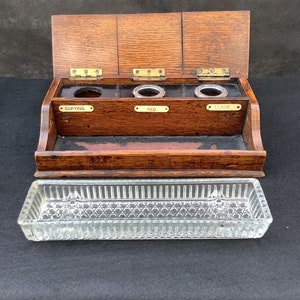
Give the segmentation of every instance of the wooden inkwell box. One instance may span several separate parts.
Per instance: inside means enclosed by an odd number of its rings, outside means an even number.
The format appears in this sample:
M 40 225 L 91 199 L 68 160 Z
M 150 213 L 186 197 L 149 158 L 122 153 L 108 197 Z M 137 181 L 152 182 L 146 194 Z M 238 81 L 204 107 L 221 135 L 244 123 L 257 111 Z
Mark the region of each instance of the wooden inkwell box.
M 37 170 L 35 175 L 40 178 L 79 177 L 264 177 L 263 167 L 266 155 L 261 140 L 258 102 L 248 82 L 249 44 L 249 26 L 250 14 L 246 11 L 226 11 L 222 12 L 193 12 L 158 14 L 114 15 L 60 15 L 52 17 L 53 68 L 54 78 L 42 104 L 40 138 L 35 156 Z

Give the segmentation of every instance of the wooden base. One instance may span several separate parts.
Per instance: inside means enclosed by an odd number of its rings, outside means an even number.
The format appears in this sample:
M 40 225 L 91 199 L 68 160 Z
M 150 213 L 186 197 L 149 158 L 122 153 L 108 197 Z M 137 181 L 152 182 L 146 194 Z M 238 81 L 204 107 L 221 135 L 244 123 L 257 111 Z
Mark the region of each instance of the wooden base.
M 84 170 L 62 171 L 36 171 L 35 176 L 39 178 L 62 178 L 66 177 L 71 178 L 135 178 L 190 178 L 205 177 L 209 178 L 222 177 L 253 177 L 257 178 L 264 177 L 265 173 L 261 171 L 219 170 L 212 170 L 214 169 L 206 170 L 195 170 L 191 169 L 183 170 L 175 170 L 167 169 L 169 170 L 159 169 L 147 169 L 141 170 L 128 169 L 124 170 Z

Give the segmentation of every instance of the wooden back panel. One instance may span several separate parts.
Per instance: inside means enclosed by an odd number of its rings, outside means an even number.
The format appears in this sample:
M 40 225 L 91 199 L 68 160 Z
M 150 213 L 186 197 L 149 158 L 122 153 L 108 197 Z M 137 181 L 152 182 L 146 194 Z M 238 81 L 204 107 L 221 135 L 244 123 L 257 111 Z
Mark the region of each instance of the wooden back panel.
M 250 11 L 222 11 L 220 12 L 184 12 L 182 21 L 183 31 L 183 47 L 184 77 L 194 77 L 196 67 L 229 67 L 231 77 L 248 77 L 249 51 Z
M 124 15 L 61 15 L 52 17 L 53 68 L 55 78 L 69 77 L 69 68 L 102 68 L 104 78 L 132 78 L 132 68 L 165 68 L 167 78 L 195 77 L 195 71 L 197 67 L 230 67 L 231 77 L 248 77 L 249 47 L 249 11 L 223 11 L 221 12 L 194 12 Z

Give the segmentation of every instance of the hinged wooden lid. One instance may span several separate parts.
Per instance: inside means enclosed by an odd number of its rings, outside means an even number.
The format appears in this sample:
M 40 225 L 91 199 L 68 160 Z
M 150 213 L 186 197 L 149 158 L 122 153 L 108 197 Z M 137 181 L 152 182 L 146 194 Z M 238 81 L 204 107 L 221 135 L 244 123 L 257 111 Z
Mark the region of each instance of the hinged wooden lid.
M 55 77 L 69 77 L 71 68 L 98 68 L 103 70 L 103 78 L 133 78 L 133 69 L 164 69 L 167 78 L 197 77 L 196 68 L 229 68 L 231 77 L 248 77 L 249 49 L 249 12 L 244 11 L 226 12 L 194 12 L 124 15 L 64 15 L 52 17 L 53 68 Z
M 70 72 L 70 68 L 98 68 L 103 70 L 103 76 L 109 78 L 113 78 L 118 76 L 117 30 L 117 20 L 115 15 L 60 15 L 56 16 L 52 16 L 52 37 L 53 59 L 53 68 L 54 76 L 60 78 L 65 77 L 69 77 Z
M 215 11 L 212 12 L 184 12 L 182 20 L 183 32 L 183 58 L 184 66 L 183 71 L 184 77 L 195 77 L 196 73 L 196 68 L 200 67 L 209 68 L 220 68 L 229 67 L 230 77 L 248 77 L 249 51 L 250 11 L 223 11 L 219 12 Z
M 119 59 L 119 67 L 120 77 L 132 77 L 132 70 L 138 68 L 165 68 L 167 78 L 182 77 L 182 50 L 181 27 L 181 13 L 164 13 L 162 14 L 150 14 L 128 15 L 118 15 L 118 37 Z

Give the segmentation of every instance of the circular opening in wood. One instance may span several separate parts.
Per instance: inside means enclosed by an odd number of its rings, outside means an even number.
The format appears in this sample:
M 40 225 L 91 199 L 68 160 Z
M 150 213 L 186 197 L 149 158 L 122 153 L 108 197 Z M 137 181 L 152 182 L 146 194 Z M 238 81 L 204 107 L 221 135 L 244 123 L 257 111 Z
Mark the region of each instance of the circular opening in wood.
M 194 91 L 196 97 L 201 98 L 207 97 L 211 98 L 218 97 L 225 97 L 229 94 L 228 93 L 227 89 L 220 85 L 214 84 L 205 84 L 197 86 Z
M 139 92 L 140 95 L 147 97 L 153 97 L 159 94 L 159 91 L 155 89 L 147 88 L 143 89 L 142 88 Z
M 211 96 L 217 96 L 221 94 L 221 91 L 217 89 L 211 88 L 204 88 L 206 89 L 202 89 L 201 91 L 204 95 Z
M 137 98 L 159 98 L 164 97 L 165 93 L 165 91 L 162 87 L 155 85 L 150 84 L 146 85 L 141 85 L 136 87 L 133 91 L 133 95 Z
M 95 87 L 83 87 L 74 92 L 74 97 L 79 98 L 94 98 L 101 97 L 102 93 L 100 89 Z

